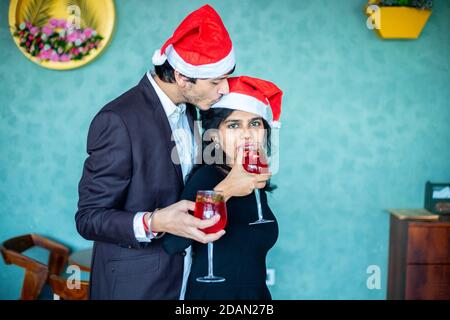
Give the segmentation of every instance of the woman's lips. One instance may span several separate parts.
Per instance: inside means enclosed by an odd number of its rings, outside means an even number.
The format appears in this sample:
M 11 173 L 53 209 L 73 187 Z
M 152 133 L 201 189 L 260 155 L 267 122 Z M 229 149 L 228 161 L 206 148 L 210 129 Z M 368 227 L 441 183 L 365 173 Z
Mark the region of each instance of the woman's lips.
M 240 148 L 254 148 L 258 146 L 258 144 L 256 143 L 251 143 L 247 142 L 247 143 L 242 144 L 239 146 L 237 147 Z

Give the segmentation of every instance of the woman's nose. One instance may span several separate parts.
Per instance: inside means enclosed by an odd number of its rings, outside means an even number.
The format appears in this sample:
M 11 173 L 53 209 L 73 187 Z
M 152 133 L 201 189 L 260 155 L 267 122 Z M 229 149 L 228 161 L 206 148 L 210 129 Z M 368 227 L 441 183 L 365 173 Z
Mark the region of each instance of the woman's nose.
M 241 139 L 245 140 L 249 140 L 252 136 L 252 135 L 249 129 L 247 128 L 243 128 L 241 131 Z

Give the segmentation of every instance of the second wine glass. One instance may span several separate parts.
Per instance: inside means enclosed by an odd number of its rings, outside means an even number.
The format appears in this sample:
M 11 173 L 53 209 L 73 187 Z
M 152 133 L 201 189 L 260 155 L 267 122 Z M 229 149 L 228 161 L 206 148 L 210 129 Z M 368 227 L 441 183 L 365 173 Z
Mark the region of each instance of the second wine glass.
M 220 215 L 220 220 L 212 226 L 201 230 L 208 234 L 217 232 L 225 228 L 227 221 L 227 213 L 224 198 L 220 193 L 210 190 L 197 192 L 194 216 L 200 219 L 210 219 L 216 214 Z M 208 275 L 195 279 L 199 282 L 213 283 L 216 282 L 224 282 L 225 278 L 213 275 L 213 244 L 211 241 L 208 245 Z
M 267 173 L 269 172 L 269 167 L 268 163 L 267 158 L 263 150 L 262 150 L 255 144 L 248 144 L 244 146 L 243 153 L 243 167 L 247 172 L 256 174 Z M 256 200 L 258 216 L 258 220 L 257 220 L 248 224 L 250 225 L 268 223 L 275 222 L 272 220 L 264 219 L 262 209 L 260 197 L 260 191 L 256 187 L 254 191 Z

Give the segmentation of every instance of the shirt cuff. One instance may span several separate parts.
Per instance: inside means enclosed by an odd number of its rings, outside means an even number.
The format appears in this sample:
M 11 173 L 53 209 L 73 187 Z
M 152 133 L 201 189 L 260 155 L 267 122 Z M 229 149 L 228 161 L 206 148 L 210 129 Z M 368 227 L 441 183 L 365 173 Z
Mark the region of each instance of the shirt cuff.
M 156 236 L 152 233 L 147 233 L 145 230 L 143 220 L 143 216 L 147 213 L 145 212 L 139 212 L 134 215 L 133 225 L 134 233 L 135 237 L 138 242 L 151 242 L 151 240 Z M 149 223 L 150 224 L 151 223 L 151 219 L 150 218 Z

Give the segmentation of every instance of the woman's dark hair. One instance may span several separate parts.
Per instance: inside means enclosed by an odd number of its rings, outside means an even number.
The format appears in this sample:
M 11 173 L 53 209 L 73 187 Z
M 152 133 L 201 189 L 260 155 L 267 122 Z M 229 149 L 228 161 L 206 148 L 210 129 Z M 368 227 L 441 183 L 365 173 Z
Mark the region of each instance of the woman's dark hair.
M 226 120 L 230 115 L 235 110 L 226 108 L 211 108 L 205 111 L 201 110 L 200 113 L 200 118 L 203 129 L 205 133 L 207 130 L 214 129 L 218 130 L 222 122 Z M 267 148 L 267 153 L 270 157 L 271 151 L 271 128 L 266 120 L 262 119 L 263 125 L 267 133 L 266 138 Z M 276 189 L 276 185 L 271 184 L 269 179 L 263 190 L 270 192 Z M 221 168 L 224 172 L 228 173 L 231 169 L 226 163 L 222 164 L 213 164 L 217 167 Z M 202 136 L 202 156 L 205 148 L 211 144 L 211 140 L 204 141 Z M 188 179 L 193 176 L 196 170 L 204 164 L 197 164 L 191 171 L 189 175 Z M 220 147 L 217 151 L 223 153 L 221 159 L 226 159 L 226 156 L 223 150 Z M 216 158 L 216 149 L 214 147 L 211 152 L 212 158 Z

